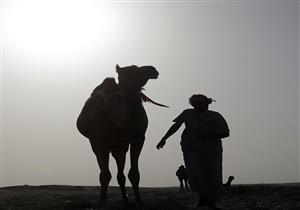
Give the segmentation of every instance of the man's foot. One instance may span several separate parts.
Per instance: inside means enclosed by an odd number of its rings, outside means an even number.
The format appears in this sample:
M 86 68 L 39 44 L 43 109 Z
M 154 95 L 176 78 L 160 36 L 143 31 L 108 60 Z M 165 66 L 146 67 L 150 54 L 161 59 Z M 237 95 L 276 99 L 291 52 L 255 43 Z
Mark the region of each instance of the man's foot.
M 209 204 L 206 200 L 201 197 L 200 197 L 197 204 L 196 205 L 197 207 L 201 207 L 206 206 Z
M 191 192 L 190 188 L 189 187 L 185 187 L 185 192 Z
M 225 210 L 221 208 L 220 208 L 215 205 L 211 203 L 208 203 L 207 208 L 209 210 Z

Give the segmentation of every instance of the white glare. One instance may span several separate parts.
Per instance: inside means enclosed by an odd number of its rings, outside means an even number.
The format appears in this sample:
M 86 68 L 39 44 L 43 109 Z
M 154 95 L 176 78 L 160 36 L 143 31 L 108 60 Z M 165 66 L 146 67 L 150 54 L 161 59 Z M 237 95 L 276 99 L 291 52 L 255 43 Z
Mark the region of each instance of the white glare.
M 96 49 L 99 44 L 107 43 L 113 37 L 116 26 L 116 21 L 115 12 L 109 7 L 90 0 L 38 0 L 27 0 L 25 1 L 17 1 L 13 4 L 6 7 L 5 20 L 5 34 L 17 50 L 27 56 L 42 60 L 49 59 L 61 60 L 77 58 L 83 56 L 88 56 L 87 53 Z

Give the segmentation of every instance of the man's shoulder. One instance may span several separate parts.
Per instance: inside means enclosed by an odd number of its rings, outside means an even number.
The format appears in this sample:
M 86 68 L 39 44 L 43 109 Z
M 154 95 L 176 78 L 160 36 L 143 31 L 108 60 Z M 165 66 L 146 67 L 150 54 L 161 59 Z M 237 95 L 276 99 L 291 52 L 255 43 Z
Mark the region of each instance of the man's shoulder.
M 207 114 L 210 116 L 215 117 L 222 117 L 222 116 L 219 112 L 212 110 L 207 110 Z
M 184 115 L 189 115 L 194 113 L 194 109 L 186 109 L 182 111 L 184 112 L 180 113 Z
M 220 115 L 220 113 L 216 111 L 212 110 L 207 110 L 207 113 L 216 115 Z
M 188 108 L 190 109 L 185 109 L 183 112 L 189 113 L 194 111 L 194 109 L 192 108 Z

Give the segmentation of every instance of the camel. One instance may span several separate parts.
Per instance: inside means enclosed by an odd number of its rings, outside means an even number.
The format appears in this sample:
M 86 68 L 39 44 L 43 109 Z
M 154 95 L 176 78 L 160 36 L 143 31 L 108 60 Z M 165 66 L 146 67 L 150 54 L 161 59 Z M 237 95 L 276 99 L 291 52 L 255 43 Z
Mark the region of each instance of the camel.
M 142 207 L 143 203 L 141 198 L 139 189 L 140 175 L 138 165 L 139 159 L 145 139 L 145 133 L 148 125 L 148 121 L 146 113 L 142 103 L 144 101 L 149 101 L 158 105 L 165 106 L 152 101 L 141 92 L 148 79 L 157 79 L 159 74 L 157 70 L 152 66 L 143 66 L 139 67 L 134 65 L 130 66 L 120 67 L 117 64 L 116 71 L 118 74 L 118 85 L 113 78 L 106 78 L 101 85 L 95 88 L 89 99 L 87 101 L 77 121 L 78 130 L 89 139 L 93 151 L 96 157 L 100 170 L 99 180 L 101 188 L 100 201 L 105 204 L 107 203 L 107 189 L 112 176 L 109 170 L 109 157 L 111 153 L 115 160 L 117 165 L 117 180 L 120 187 L 124 203 L 128 201 L 125 186 L 126 178 L 123 172 L 125 165 L 127 151 L 130 149 L 130 169 L 128 175 L 133 190 L 136 203 Z

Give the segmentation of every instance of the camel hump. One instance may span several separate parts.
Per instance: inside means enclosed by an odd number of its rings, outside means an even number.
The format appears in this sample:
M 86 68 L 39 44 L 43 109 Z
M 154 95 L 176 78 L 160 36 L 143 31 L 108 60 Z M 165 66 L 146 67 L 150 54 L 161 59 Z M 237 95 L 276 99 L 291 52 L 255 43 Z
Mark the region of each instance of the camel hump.
M 104 107 L 107 113 L 109 118 L 114 125 L 118 127 L 124 127 L 126 119 L 126 105 L 124 96 L 123 92 L 121 92 L 119 87 L 114 78 L 106 78 L 100 85 L 96 87 L 91 95 L 98 96 L 102 98 L 104 102 L 105 107 Z
M 106 121 L 106 116 L 108 117 L 112 124 L 116 125 L 116 126 L 120 127 L 124 126 L 126 118 L 126 109 L 125 100 L 123 94 L 120 90 L 118 84 L 116 83 L 114 78 L 106 78 L 103 82 L 94 89 L 90 96 L 85 103 L 78 117 L 76 122 L 77 128 L 81 134 L 88 138 L 92 135 L 91 133 L 94 120 L 101 122 L 103 116 Z M 95 119 L 96 116 L 99 119 Z
M 118 84 L 116 83 L 114 78 L 108 77 L 109 78 L 105 78 L 102 83 L 95 88 L 92 93 L 91 96 L 94 96 L 100 93 L 101 94 L 109 95 L 120 90 Z

